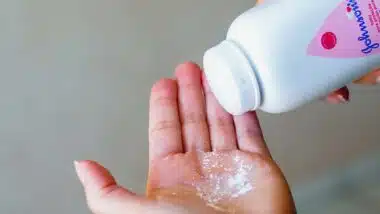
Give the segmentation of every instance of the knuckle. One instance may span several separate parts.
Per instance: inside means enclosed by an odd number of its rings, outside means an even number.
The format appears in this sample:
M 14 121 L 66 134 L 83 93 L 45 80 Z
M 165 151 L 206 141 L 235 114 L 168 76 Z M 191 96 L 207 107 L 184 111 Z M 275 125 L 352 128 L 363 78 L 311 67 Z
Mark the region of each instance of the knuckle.
M 232 122 L 229 118 L 223 117 L 216 117 L 215 119 L 210 122 L 210 127 L 211 129 L 215 129 L 225 131 L 229 129 L 232 124 Z
M 181 85 L 181 88 L 185 89 L 187 91 L 199 91 L 200 89 L 200 84 L 190 83 L 185 84 Z
M 263 135 L 261 129 L 262 128 L 254 127 L 247 127 L 242 130 L 237 132 L 237 138 L 238 140 L 251 139 L 262 139 L 263 141 Z
M 173 130 L 180 129 L 180 126 L 179 121 L 173 121 L 166 120 L 158 122 L 154 125 L 153 125 L 150 131 L 150 135 L 153 136 L 158 134 L 156 133 L 160 133 L 167 130 Z
M 177 100 L 172 97 L 166 96 L 161 96 L 157 98 L 153 101 L 153 103 L 155 106 L 168 107 L 175 107 L 177 104 Z
M 101 189 L 100 189 L 99 193 L 99 197 L 100 199 L 104 199 L 110 197 L 114 196 L 112 195 L 116 195 L 121 191 L 123 190 L 118 186 L 113 184 L 112 185 L 106 186 Z
M 99 190 L 91 196 L 87 198 L 87 204 L 89 209 L 95 214 L 99 214 L 104 213 L 103 208 L 104 210 L 104 204 L 108 204 L 106 203 L 113 197 L 123 193 L 123 189 L 116 185 L 109 185 Z
M 179 89 L 182 94 L 190 95 L 194 95 L 194 94 L 198 96 L 198 94 L 202 93 L 202 85 L 200 81 L 198 82 L 191 81 L 189 82 L 179 82 Z
M 206 123 L 206 119 L 205 115 L 192 112 L 194 113 L 187 113 L 182 116 L 182 122 L 183 126 L 192 125 L 201 125 Z

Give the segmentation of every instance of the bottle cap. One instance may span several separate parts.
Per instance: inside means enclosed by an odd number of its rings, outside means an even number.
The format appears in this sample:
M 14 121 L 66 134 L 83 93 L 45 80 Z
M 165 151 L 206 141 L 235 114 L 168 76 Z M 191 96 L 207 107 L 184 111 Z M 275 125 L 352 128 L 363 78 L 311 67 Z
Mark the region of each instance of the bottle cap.
M 250 111 L 256 110 L 261 104 L 261 94 L 259 84 L 255 74 L 255 72 L 250 61 L 239 47 L 232 41 L 226 40 L 207 51 L 204 56 L 204 69 L 206 78 L 212 91 L 215 95 L 218 101 L 226 111 L 234 115 L 240 115 Z

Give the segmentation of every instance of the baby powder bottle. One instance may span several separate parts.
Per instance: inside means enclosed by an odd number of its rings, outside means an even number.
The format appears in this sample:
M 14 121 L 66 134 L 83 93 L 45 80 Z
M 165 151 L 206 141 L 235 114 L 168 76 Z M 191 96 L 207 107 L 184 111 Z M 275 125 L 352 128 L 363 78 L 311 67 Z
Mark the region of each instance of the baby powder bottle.
M 293 110 L 313 100 L 320 98 L 354 80 L 380 65 L 380 0 L 325 0 L 321 1 L 309 0 L 265 0 L 267 1 L 244 13 L 235 20 L 229 29 L 226 40 L 206 52 L 204 56 L 204 68 L 206 76 L 211 88 L 221 105 L 231 114 L 238 115 L 258 109 L 271 113 L 281 113 Z

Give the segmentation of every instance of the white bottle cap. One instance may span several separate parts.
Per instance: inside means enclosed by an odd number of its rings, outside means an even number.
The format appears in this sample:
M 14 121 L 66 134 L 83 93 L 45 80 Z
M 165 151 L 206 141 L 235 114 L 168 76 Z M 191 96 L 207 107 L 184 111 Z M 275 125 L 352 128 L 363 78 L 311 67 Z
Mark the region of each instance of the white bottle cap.
M 240 115 L 250 111 L 255 110 L 261 105 L 261 94 L 259 84 L 250 61 L 239 47 L 232 41 L 226 40 L 206 52 L 204 56 L 204 66 L 205 74 L 211 89 L 219 102 L 226 111 L 234 115 Z

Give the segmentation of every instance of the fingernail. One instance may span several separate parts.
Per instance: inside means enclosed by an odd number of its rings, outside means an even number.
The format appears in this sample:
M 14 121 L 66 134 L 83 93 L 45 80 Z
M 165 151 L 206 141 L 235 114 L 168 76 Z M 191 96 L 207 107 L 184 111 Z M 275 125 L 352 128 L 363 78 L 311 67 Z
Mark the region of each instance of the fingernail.
M 80 166 L 80 162 L 75 160 L 74 163 L 74 167 L 77 175 L 79 179 L 82 183 L 84 183 L 82 170 L 81 170 Z
M 349 102 L 348 98 L 347 100 L 343 95 L 338 95 L 337 97 L 339 101 L 341 104 L 345 104 Z

